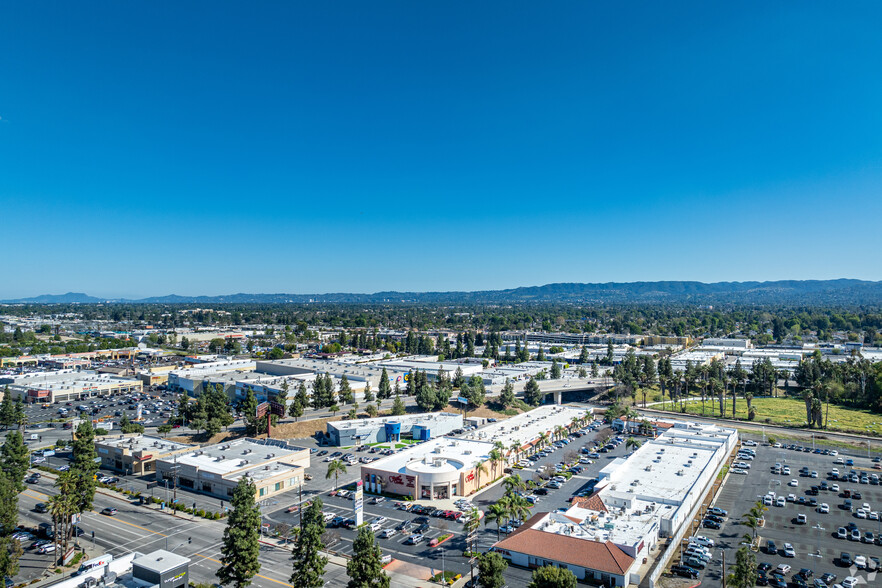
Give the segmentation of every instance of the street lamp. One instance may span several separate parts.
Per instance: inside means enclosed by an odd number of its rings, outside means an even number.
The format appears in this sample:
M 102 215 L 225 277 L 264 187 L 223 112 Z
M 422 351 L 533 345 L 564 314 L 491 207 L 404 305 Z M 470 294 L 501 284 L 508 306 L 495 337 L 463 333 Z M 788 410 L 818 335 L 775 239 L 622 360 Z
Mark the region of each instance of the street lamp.
M 442 570 L 440 584 L 444 584 L 446 580 L 445 568 L 444 557 L 444 549 L 442 548 L 438 548 L 436 552 L 440 552 L 442 561 Z

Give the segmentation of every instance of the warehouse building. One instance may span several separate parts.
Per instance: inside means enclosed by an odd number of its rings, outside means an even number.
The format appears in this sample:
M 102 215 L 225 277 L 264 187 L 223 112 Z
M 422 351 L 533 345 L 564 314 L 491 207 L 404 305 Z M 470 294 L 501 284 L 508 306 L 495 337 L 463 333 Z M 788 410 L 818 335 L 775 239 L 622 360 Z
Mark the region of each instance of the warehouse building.
M 156 462 L 156 479 L 161 483 L 165 480 L 182 488 L 228 500 L 242 476 L 250 479 L 256 486 L 256 499 L 262 499 L 302 486 L 305 471 L 309 464 L 309 450 L 289 444 L 282 440 L 246 438 L 206 447 L 161 459 Z
M 419 499 L 447 499 L 456 496 L 467 496 L 473 494 L 476 490 L 502 475 L 504 464 L 488 462 L 489 455 L 494 445 L 488 442 L 439 437 L 410 447 L 400 452 L 361 467 L 361 476 L 366 490 L 374 493 L 386 492 Z
M 59 370 L 57 371 L 37 372 L 18 375 L 0 376 L 0 386 L 8 386 L 10 394 L 13 398 L 20 398 L 27 403 L 49 403 L 75 401 L 105 395 L 141 393 L 144 388 L 140 380 L 108 374 L 100 374 L 94 371 Z
M 202 382 L 223 374 L 251 372 L 255 370 L 255 362 L 250 360 L 221 359 L 216 361 L 201 363 L 193 367 L 181 368 L 168 372 L 168 386 L 173 390 L 184 392 L 191 396 L 195 396 L 196 392 L 201 389 Z
M 123 473 L 139 475 L 156 470 L 156 464 L 157 460 L 170 458 L 191 451 L 194 447 L 193 445 L 169 441 L 161 438 L 138 434 L 98 438 L 95 443 L 97 454 L 101 461 L 101 467 Z
M 305 358 L 298 359 L 287 359 L 268 361 L 258 361 L 256 371 L 266 374 L 284 376 L 292 376 L 310 374 L 328 374 L 338 379 L 345 375 L 350 382 L 370 382 L 372 389 L 377 390 L 383 370 L 382 366 L 349 363 L 341 361 Z M 387 370 L 387 376 L 391 384 L 397 380 L 403 384 L 406 371 L 399 371 L 390 367 Z
M 339 421 L 331 421 L 326 424 L 327 430 L 326 436 L 333 446 L 352 446 L 401 440 L 405 438 L 417 440 L 425 440 L 446 435 L 463 427 L 463 418 L 462 414 L 439 412 L 374 418 L 370 419 Z

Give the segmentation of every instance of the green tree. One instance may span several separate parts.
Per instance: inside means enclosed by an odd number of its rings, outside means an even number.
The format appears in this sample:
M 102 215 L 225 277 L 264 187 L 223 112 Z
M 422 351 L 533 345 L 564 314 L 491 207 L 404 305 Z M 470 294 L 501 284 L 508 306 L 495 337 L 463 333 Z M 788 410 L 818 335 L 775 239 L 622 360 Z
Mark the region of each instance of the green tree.
M 172 431 L 172 425 L 166 423 L 161 425 L 157 427 L 157 432 L 165 436 L 170 432 Z
M 560 379 L 561 377 L 562 371 L 561 367 L 556 358 L 554 358 L 552 362 L 551 371 L 551 379 Z
M 76 491 L 74 495 L 78 497 L 76 512 L 81 513 L 92 510 L 96 484 L 95 478 L 99 465 L 96 461 L 97 455 L 94 443 L 95 433 L 90 420 L 86 419 L 76 429 L 72 446 L 73 454 L 73 463 L 70 470 L 76 481 Z
M 374 402 L 375 396 L 372 391 L 370 381 L 367 381 L 365 385 L 364 394 L 364 398 L 365 402 Z
M 245 398 L 241 402 L 239 406 L 239 410 L 243 417 L 247 436 L 256 436 L 266 431 L 265 417 L 257 417 L 257 407 L 258 405 L 256 397 L 252 389 L 248 387 Z
M 734 588 L 752 588 L 756 585 L 757 575 L 757 568 L 756 559 L 753 551 L 746 545 L 742 545 L 736 552 L 735 563 L 730 569 L 730 573 L 727 579 L 727 586 Z
M 478 556 L 478 568 L 479 574 L 478 579 L 478 583 L 481 588 L 503 588 L 505 581 L 503 574 L 508 565 L 505 559 L 497 552 L 487 552 Z
M 321 498 L 316 498 L 313 502 L 303 513 L 301 524 L 301 529 L 297 536 L 293 550 L 293 573 L 289 580 L 293 588 L 322 588 L 324 584 L 323 576 L 328 559 L 321 555 L 320 550 L 325 546 L 322 538 L 325 528 L 322 510 L 323 504 Z
M 529 378 L 525 386 L 524 399 L 526 403 L 532 406 L 537 406 L 541 403 L 543 396 L 538 383 L 534 378 Z
M 348 588 L 388 588 L 390 584 L 390 579 L 383 570 L 381 549 L 375 542 L 374 534 L 369 527 L 363 526 L 358 530 L 358 534 L 353 543 L 353 555 L 347 564 L 347 573 L 350 579 L 347 585 Z
M 404 403 L 400 397 L 400 395 L 396 395 L 393 403 L 392 410 L 392 414 L 396 416 L 402 415 L 406 414 L 406 408 Z
M 4 387 L 3 398 L 0 402 L 0 423 L 5 429 L 9 429 L 15 422 L 15 411 L 13 399 L 10 394 L 8 385 Z
M 0 536 L 0 574 L 5 578 L 11 578 L 18 574 L 19 570 L 19 559 L 23 552 L 20 543 L 8 536 Z
M 552 565 L 547 565 L 534 570 L 530 584 L 528 584 L 528 588 L 576 588 L 577 582 L 576 576 L 569 570 L 564 568 L 560 568 Z
M 256 487 L 248 478 L 243 476 L 239 481 L 234 491 L 231 501 L 232 510 L 228 516 L 221 547 L 221 566 L 216 573 L 221 584 L 242 588 L 250 585 L 252 578 L 259 572 L 261 565 L 258 560 L 259 554 L 259 531 L 261 519 L 260 512 L 255 502 Z
M 391 398 L 391 393 L 392 391 L 387 372 L 385 366 L 383 368 L 380 379 L 378 390 L 377 397 L 381 399 L 386 399 Z
M 0 537 L 4 537 L 13 533 L 18 523 L 18 496 L 19 492 L 16 488 L 14 483 L 4 471 L 0 469 Z
M 25 412 L 23 403 L 21 397 L 17 397 L 14 402 L 13 407 L 13 424 L 17 425 L 20 431 L 27 423 L 27 417 Z
M 499 398 L 499 402 L 503 408 L 507 408 L 513 405 L 515 401 L 515 398 L 512 381 L 507 377 Z
M 330 479 L 333 477 L 335 481 L 334 489 L 336 490 L 338 485 L 338 478 L 340 474 L 346 474 L 347 470 L 346 465 L 341 460 L 335 459 L 328 463 L 326 474 L 326 479 Z
M 341 377 L 339 384 L 339 389 L 338 396 L 343 404 L 352 404 L 354 401 L 354 396 L 350 385 L 347 377 L 344 373 Z
M 13 431 L 8 433 L 2 447 L 0 447 L 0 468 L 6 475 L 8 481 L 12 483 L 17 492 L 21 492 L 25 489 L 24 479 L 30 464 L 29 457 L 29 451 L 24 441 L 23 436 L 20 431 Z

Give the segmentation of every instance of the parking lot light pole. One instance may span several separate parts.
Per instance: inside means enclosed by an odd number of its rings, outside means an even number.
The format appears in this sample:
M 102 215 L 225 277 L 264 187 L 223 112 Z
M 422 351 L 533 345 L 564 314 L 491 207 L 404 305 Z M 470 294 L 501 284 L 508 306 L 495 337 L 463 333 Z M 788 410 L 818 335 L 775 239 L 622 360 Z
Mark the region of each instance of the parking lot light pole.
M 820 558 L 821 556 L 820 547 L 819 542 L 820 544 L 820 535 L 824 528 L 818 523 L 812 527 L 818 531 L 816 537 L 817 537 L 817 541 L 816 545 L 817 551 L 815 554 L 809 554 L 810 556 Z

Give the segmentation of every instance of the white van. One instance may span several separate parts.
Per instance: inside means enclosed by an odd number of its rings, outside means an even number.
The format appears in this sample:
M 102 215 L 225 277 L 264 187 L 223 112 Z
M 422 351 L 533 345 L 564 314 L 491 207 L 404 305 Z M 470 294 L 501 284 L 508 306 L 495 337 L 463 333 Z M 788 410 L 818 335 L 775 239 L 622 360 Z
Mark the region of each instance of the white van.
M 87 572 L 95 568 L 105 566 L 113 560 L 113 556 L 110 554 L 104 554 L 98 557 L 88 560 L 82 563 L 79 569 L 72 575 L 79 575 Z

